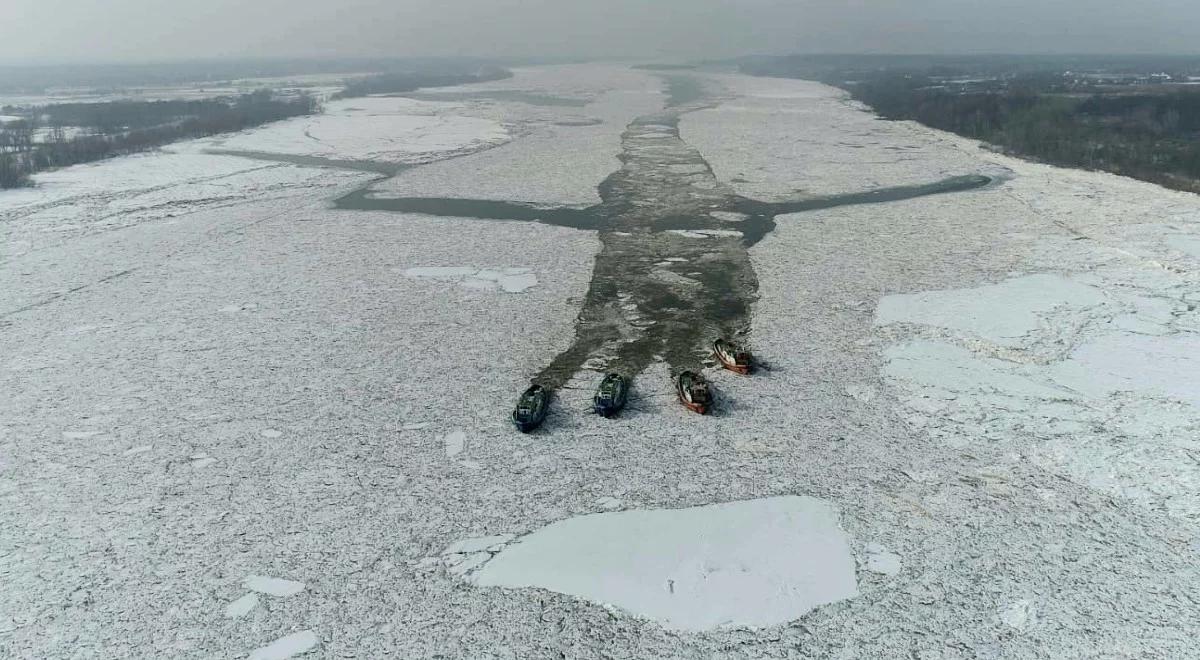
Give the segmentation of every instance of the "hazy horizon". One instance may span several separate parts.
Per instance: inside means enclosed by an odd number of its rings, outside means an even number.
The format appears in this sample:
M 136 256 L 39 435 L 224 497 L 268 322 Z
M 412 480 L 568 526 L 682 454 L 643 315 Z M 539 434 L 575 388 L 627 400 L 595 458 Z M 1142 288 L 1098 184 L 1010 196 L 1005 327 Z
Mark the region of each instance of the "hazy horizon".
M 685 59 L 780 53 L 899 54 L 1191 55 L 1199 53 L 1193 27 L 1200 23 L 1200 4 L 1185 0 L 1153 0 L 1139 4 L 1113 0 L 1096 3 L 1073 0 L 1052 4 L 1039 0 L 1002 0 L 973 4 L 944 0 L 904 3 L 897 0 L 744 0 L 662 0 L 651 8 L 633 0 L 598 2 L 579 0 L 348 0 L 337 4 L 307 0 L 212 0 L 160 8 L 155 0 L 109 0 L 101 11 L 85 0 L 11 0 L 0 34 L 0 64 L 128 63 L 241 58 L 333 58 L 434 56 Z

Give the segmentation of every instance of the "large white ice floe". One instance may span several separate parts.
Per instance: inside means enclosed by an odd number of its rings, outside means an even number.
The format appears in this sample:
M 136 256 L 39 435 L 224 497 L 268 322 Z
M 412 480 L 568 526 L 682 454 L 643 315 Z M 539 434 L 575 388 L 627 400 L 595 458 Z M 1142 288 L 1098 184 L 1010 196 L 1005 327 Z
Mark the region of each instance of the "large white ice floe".
M 668 629 L 696 631 L 738 626 L 770 626 L 793 620 L 819 606 L 857 596 L 855 565 L 833 506 L 812 497 L 785 496 L 672 510 L 636 510 L 579 516 L 554 523 L 503 548 L 493 557 L 479 557 L 481 566 L 468 578 L 480 586 L 542 588 L 613 606 L 653 619 Z
M 275 123 L 229 136 L 211 140 L 212 145 L 222 149 L 321 157 L 337 159 L 355 159 L 402 163 L 423 162 L 450 154 L 467 153 L 507 142 L 510 138 L 503 126 L 494 120 L 458 115 L 456 104 L 428 103 L 404 98 L 370 97 L 331 102 L 327 105 L 324 113 Z
M 1026 335 L 1037 328 L 1046 314 L 1059 307 L 1085 308 L 1105 303 L 1104 295 L 1094 288 L 1057 275 L 1038 274 L 1013 279 L 997 284 L 973 288 L 889 296 L 880 301 L 877 312 L 877 322 L 881 324 L 902 322 L 917 323 L 950 329 L 969 334 L 1003 345 L 1016 345 Z
M 1200 451 L 1195 430 L 1200 424 L 1200 334 L 1195 331 L 1195 309 L 1178 298 L 1186 289 L 1163 288 L 1156 278 L 1140 278 L 1138 286 L 1115 286 L 1100 273 L 1083 276 L 1033 275 L 982 287 L 885 297 L 879 303 L 875 323 L 882 327 L 901 321 L 910 333 L 888 329 L 901 340 L 884 349 L 884 375 L 898 387 L 910 421 L 955 446 L 999 444 L 1081 484 L 1190 518 L 1200 517 L 1200 470 L 1194 458 Z

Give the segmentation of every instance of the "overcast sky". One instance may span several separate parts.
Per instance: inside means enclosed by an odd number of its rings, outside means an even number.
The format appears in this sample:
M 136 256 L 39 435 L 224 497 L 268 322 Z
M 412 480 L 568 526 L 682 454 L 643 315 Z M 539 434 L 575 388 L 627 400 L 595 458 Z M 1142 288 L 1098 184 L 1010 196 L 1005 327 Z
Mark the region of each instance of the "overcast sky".
M 699 57 L 757 53 L 824 52 L 968 53 L 972 52 L 1197 53 L 1200 49 L 1200 0 L 266 0 L 0 0 L 0 62 L 89 61 L 258 56 L 370 56 L 407 55 Z

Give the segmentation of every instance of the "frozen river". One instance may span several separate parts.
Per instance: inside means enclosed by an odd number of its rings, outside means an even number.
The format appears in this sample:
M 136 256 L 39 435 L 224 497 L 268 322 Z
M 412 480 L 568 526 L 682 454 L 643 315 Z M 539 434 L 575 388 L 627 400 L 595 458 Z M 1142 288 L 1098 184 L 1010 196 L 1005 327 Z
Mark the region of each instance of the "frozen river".
M 1113 176 L 1024 163 L 916 124 L 884 122 L 819 83 L 694 73 L 694 96 L 672 103 L 659 76 L 613 65 L 524 68 L 508 80 L 413 95 L 332 101 L 326 114 L 40 175 L 37 189 L 0 192 L 0 657 L 734 657 L 1189 657 L 1199 654 L 1188 622 L 1198 619 L 1200 528 L 1200 357 L 1200 198 Z M 707 336 L 738 331 L 772 369 L 751 379 L 709 370 L 719 392 L 719 415 L 694 416 L 670 400 L 670 371 L 701 365 Z M 520 436 L 506 421 L 516 393 L 537 378 L 564 387 L 543 432 Z M 583 414 L 600 370 L 640 372 L 631 409 L 614 421 Z

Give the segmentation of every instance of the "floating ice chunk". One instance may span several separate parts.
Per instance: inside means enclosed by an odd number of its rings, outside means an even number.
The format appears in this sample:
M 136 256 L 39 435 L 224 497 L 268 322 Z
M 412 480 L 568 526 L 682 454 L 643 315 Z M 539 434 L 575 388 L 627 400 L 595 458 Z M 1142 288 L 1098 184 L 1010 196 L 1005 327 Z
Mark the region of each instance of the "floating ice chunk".
M 889 551 L 886 547 L 875 543 L 865 545 L 866 559 L 864 568 L 869 571 L 888 576 L 894 576 L 900 573 L 902 565 L 901 557 L 897 554 Z
M 281 437 L 282 432 L 276 429 L 269 428 L 260 431 L 260 436 L 265 438 L 272 439 Z
M 746 220 L 749 216 L 743 213 L 727 211 L 711 211 L 708 216 L 721 221 L 728 222 L 740 222 Z
M 463 555 L 453 555 L 449 562 L 448 571 L 452 574 L 461 576 L 469 573 L 473 570 L 486 563 L 493 555 L 488 552 L 477 552 Z
M 865 403 L 873 400 L 876 393 L 874 388 L 868 385 L 854 384 L 850 384 L 845 387 L 845 391 L 848 396 Z
M 305 583 L 259 575 L 253 575 L 246 578 L 243 583 L 247 589 L 268 595 L 282 597 L 294 596 L 305 589 Z
M 479 269 L 470 267 L 419 267 L 406 269 L 403 273 L 409 277 L 431 278 L 438 279 L 457 279 L 472 276 L 479 272 Z
M 739 237 L 743 236 L 742 232 L 735 230 L 707 229 L 699 229 L 697 230 L 666 230 L 666 232 L 691 238 L 701 239 L 727 237 Z
M 226 608 L 225 614 L 227 618 L 239 618 L 247 614 L 259 604 L 259 599 L 257 594 L 253 593 L 248 593 L 230 603 Z
M 500 547 L 512 541 L 516 537 L 511 534 L 500 534 L 491 536 L 472 538 L 459 541 L 453 544 L 443 551 L 443 555 L 472 553 Z
M 1042 383 L 1020 374 L 1010 372 L 1011 365 L 1003 361 L 976 357 L 969 351 L 957 346 L 921 340 L 889 347 L 884 354 L 887 361 L 884 371 L 886 375 L 929 388 L 926 394 L 935 398 L 956 398 L 959 393 L 981 391 L 1021 397 L 1054 400 L 1078 399 L 1077 395 L 1069 390 Z
M 701 283 L 696 280 L 690 278 L 665 269 L 653 269 L 650 274 L 653 278 L 671 285 L 686 288 L 692 288 L 701 286 Z
M 1168 241 L 1169 246 L 1184 253 L 1193 258 L 1200 259 L 1200 237 L 1188 235 L 1180 235 L 1171 237 Z
M 538 280 L 535 274 L 519 274 L 517 275 L 506 275 L 500 278 L 499 283 L 501 287 L 505 292 L 514 293 L 522 292 L 537 285 Z
M 876 315 L 876 324 L 911 323 L 941 327 L 975 335 L 1006 346 L 1016 346 L 1025 335 L 1038 327 L 1042 316 L 1058 307 L 1086 308 L 1102 304 L 1107 300 L 1098 289 L 1057 275 L 1039 274 L 1012 279 L 998 284 L 972 288 L 887 296 L 880 301 Z
M 622 500 L 618 498 L 609 496 L 605 496 L 596 500 L 596 505 L 604 509 L 613 510 L 621 508 L 624 504 Z
M 1112 334 L 1086 343 L 1076 349 L 1065 362 L 1050 367 L 1051 378 L 1057 383 L 1088 395 L 1101 397 L 1117 392 L 1128 391 L 1150 396 L 1163 396 L 1200 406 L 1200 335 L 1185 334 L 1162 337 L 1140 335 Z
M 478 290 L 493 291 L 497 289 L 497 284 L 495 281 L 482 279 L 470 278 L 459 283 L 466 288 Z
M 710 238 L 705 234 L 691 230 L 665 230 L 669 233 L 690 238 L 703 239 Z
M 315 634 L 309 630 L 305 630 L 281 638 L 264 647 L 255 650 L 249 656 L 249 660 L 285 660 L 294 656 L 306 653 L 317 646 L 318 640 Z
M 463 451 L 467 442 L 467 437 L 464 431 L 459 430 L 446 434 L 442 439 L 446 457 L 452 457 L 457 455 Z
M 1036 615 L 1036 609 L 1032 602 L 1028 600 L 1019 600 L 1009 604 L 1000 610 L 999 617 L 1002 622 L 1012 628 L 1021 629 L 1025 627 Z
M 154 447 L 151 445 L 143 445 L 141 446 L 132 447 L 124 452 L 123 453 L 124 456 L 131 456 L 151 451 Z
M 480 586 L 539 587 L 615 606 L 656 620 L 667 628 L 696 631 L 731 626 L 768 626 L 792 620 L 817 606 L 856 596 L 857 590 L 853 560 L 833 508 L 826 502 L 810 497 L 787 496 L 674 510 L 630 511 L 584 515 L 554 523 L 505 548 L 469 578 Z
M 498 287 L 508 293 L 520 293 L 538 284 L 538 278 L 526 268 L 480 269 L 469 267 L 423 267 L 407 269 L 404 274 L 409 277 L 414 277 L 456 281 L 463 287 L 480 290 L 494 290 Z

